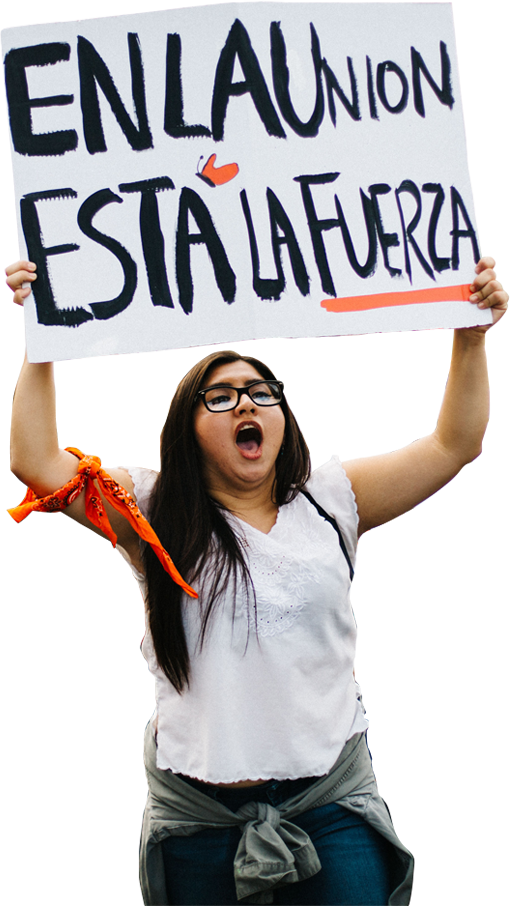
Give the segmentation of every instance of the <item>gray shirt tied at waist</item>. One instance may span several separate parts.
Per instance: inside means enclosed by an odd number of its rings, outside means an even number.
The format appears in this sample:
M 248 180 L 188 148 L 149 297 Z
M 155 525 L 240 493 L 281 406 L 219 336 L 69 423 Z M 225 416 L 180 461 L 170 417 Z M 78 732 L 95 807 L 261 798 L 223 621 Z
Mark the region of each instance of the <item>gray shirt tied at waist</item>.
M 265 803 L 251 802 L 244 805 L 235 813 L 168 770 L 162 770 L 156 767 L 156 743 L 152 727 L 148 724 L 145 735 L 144 755 L 149 791 L 143 822 L 140 851 L 140 880 L 145 906 L 170 906 L 166 890 L 164 863 L 160 844 L 168 835 L 188 836 L 205 829 L 239 826 L 241 837 L 234 861 L 233 869 L 238 900 L 248 904 L 272 904 L 274 889 L 306 879 L 322 869 L 314 846 L 307 833 L 292 822 L 293 818 L 308 810 L 334 802 L 360 816 L 393 845 L 399 874 L 388 906 L 408 906 L 411 896 L 414 859 L 396 835 L 387 806 L 379 795 L 364 732 L 358 733 L 347 742 L 331 771 L 297 795 L 285 801 L 277 808 Z

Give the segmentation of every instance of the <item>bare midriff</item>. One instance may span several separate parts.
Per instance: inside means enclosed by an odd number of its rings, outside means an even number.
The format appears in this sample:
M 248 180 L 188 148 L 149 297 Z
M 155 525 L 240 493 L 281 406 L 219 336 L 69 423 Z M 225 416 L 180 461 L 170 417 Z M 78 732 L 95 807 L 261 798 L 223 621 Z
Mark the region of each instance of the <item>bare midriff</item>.
M 207 785 L 224 788 L 247 788 L 257 786 L 269 782 L 265 780 L 246 780 L 230 783 L 217 783 L 215 784 L 204 781 L 200 781 Z

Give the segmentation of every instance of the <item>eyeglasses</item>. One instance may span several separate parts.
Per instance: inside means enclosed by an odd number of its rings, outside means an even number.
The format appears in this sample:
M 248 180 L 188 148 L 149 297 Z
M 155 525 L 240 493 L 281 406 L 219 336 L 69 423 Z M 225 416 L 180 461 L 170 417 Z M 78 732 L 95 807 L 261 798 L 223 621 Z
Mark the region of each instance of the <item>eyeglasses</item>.
M 256 405 L 262 407 L 279 405 L 282 401 L 284 384 L 279 381 L 265 381 L 259 380 L 240 388 L 236 388 L 229 385 L 219 384 L 199 391 L 195 398 L 195 403 L 200 397 L 208 410 L 212 412 L 222 412 L 231 410 L 237 407 L 243 394 L 247 394 Z

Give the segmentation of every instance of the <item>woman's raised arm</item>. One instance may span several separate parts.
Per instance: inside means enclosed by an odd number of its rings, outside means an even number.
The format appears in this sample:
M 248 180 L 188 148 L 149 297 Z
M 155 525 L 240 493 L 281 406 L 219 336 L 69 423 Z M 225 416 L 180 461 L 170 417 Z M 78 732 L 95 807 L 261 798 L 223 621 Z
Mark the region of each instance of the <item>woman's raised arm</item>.
M 74 455 L 59 447 L 56 419 L 55 388 L 52 363 L 30 363 L 25 359 L 14 396 L 11 435 L 11 468 L 14 474 L 40 498 L 53 493 L 77 475 L 79 461 Z M 128 551 L 134 565 L 140 566 L 138 536 L 123 516 L 103 500 L 111 526 L 118 538 L 119 544 Z M 6 268 L 7 283 L 14 292 L 14 302 L 22 304 L 31 291 L 25 284 L 36 279 L 35 268 L 31 263 L 21 261 Z M 85 513 L 85 501 L 83 492 L 65 511 L 67 515 L 99 534 L 104 534 L 90 522 Z M 133 496 L 133 487 L 129 473 L 120 469 L 108 470 L 109 474 Z
M 485 346 L 485 334 L 491 325 L 455 330 L 451 366 L 447 385 L 436 428 L 433 433 L 402 449 L 383 455 L 351 461 L 344 464 L 356 497 L 360 519 L 359 535 L 408 511 L 443 487 L 467 464 L 479 455 L 489 415 L 489 390 Z M 507 310 L 508 295 L 496 279 L 493 258 L 483 258 L 477 266 L 471 302 L 483 308 L 492 308 L 494 325 Z

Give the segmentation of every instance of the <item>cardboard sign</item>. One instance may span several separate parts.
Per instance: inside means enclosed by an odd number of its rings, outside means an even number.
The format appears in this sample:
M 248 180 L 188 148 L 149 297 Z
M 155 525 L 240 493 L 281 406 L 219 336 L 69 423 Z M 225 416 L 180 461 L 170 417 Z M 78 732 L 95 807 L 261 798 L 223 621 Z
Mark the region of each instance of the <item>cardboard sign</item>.
M 216 343 L 250 338 L 331 335 L 471 325 L 492 320 L 466 300 L 479 252 L 469 180 L 450 4 L 246 4 L 242 3 L 12 29 L 3 33 L 4 64 L 22 252 L 39 266 L 32 301 L 25 305 L 29 359 L 38 361 Z

